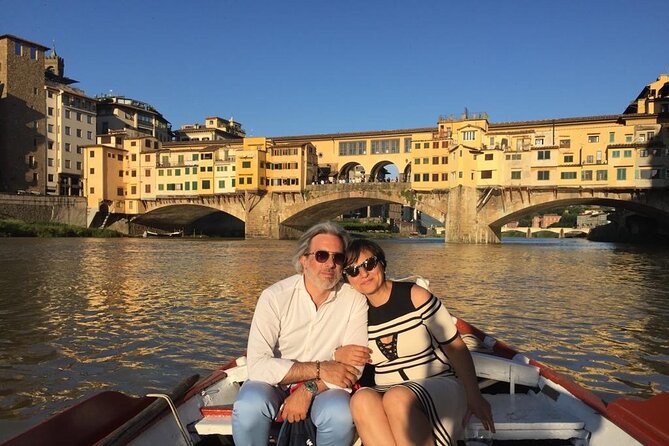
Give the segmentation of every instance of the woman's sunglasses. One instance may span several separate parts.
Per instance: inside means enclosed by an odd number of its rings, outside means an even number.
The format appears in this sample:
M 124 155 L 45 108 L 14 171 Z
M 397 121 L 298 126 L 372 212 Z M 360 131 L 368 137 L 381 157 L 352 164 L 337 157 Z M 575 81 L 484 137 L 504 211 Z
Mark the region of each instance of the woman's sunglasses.
M 377 257 L 373 256 L 360 263 L 359 265 L 350 265 L 344 268 L 343 272 L 346 276 L 351 277 L 357 277 L 359 274 L 361 266 L 365 271 L 370 272 L 375 268 L 379 262 Z
M 345 262 L 345 257 L 344 253 L 338 252 L 330 252 L 322 250 L 318 250 L 318 251 L 306 253 L 304 254 L 305 256 L 314 255 L 314 257 L 318 263 L 324 263 L 328 261 L 331 255 L 332 256 L 334 263 L 339 266 L 343 266 Z

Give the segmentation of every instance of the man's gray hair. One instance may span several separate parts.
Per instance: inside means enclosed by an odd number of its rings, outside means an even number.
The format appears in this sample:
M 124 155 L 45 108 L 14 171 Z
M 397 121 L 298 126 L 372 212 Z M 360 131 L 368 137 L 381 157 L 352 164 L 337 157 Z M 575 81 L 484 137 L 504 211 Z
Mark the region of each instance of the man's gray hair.
M 300 259 L 302 256 L 309 252 L 311 240 L 316 236 L 322 234 L 329 234 L 337 236 L 342 240 L 344 253 L 345 252 L 351 240 L 351 238 L 347 231 L 335 223 L 327 221 L 314 225 L 302 234 L 298 241 L 298 243 L 293 256 L 293 265 L 298 273 L 303 273 L 303 268 Z

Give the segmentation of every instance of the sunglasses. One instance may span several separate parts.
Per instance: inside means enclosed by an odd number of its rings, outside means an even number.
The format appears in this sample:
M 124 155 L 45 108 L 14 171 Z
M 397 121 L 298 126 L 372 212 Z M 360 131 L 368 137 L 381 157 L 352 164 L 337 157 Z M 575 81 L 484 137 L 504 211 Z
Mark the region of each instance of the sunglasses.
M 339 266 L 343 266 L 345 262 L 345 257 L 344 253 L 338 252 L 330 252 L 322 250 L 318 250 L 318 251 L 306 253 L 304 254 L 305 256 L 314 255 L 314 257 L 318 263 L 324 263 L 328 261 L 332 257 L 334 264 Z
M 373 256 L 360 263 L 359 265 L 349 265 L 348 267 L 344 268 L 343 272 L 346 276 L 351 277 L 357 277 L 359 274 L 361 266 L 365 271 L 369 272 L 375 269 L 379 262 L 377 257 Z

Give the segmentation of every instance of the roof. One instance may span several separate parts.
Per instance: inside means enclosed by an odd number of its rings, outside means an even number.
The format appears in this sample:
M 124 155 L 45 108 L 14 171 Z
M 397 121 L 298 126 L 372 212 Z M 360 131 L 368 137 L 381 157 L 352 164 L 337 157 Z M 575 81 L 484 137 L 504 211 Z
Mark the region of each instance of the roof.
M 9 39 L 22 42 L 22 43 L 26 43 L 44 50 L 50 49 L 50 48 L 38 43 L 10 34 L 3 34 L 5 35 L 0 35 L 0 39 Z

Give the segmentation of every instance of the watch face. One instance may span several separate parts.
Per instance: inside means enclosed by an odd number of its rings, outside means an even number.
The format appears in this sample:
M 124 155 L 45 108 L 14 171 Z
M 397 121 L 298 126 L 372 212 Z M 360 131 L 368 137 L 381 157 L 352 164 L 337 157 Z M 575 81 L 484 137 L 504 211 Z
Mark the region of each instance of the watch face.
M 311 380 L 305 382 L 304 385 L 307 391 L 308 391 L 313 394 L 316 394 L 318 391 L 318 387 L 316 382 Z

